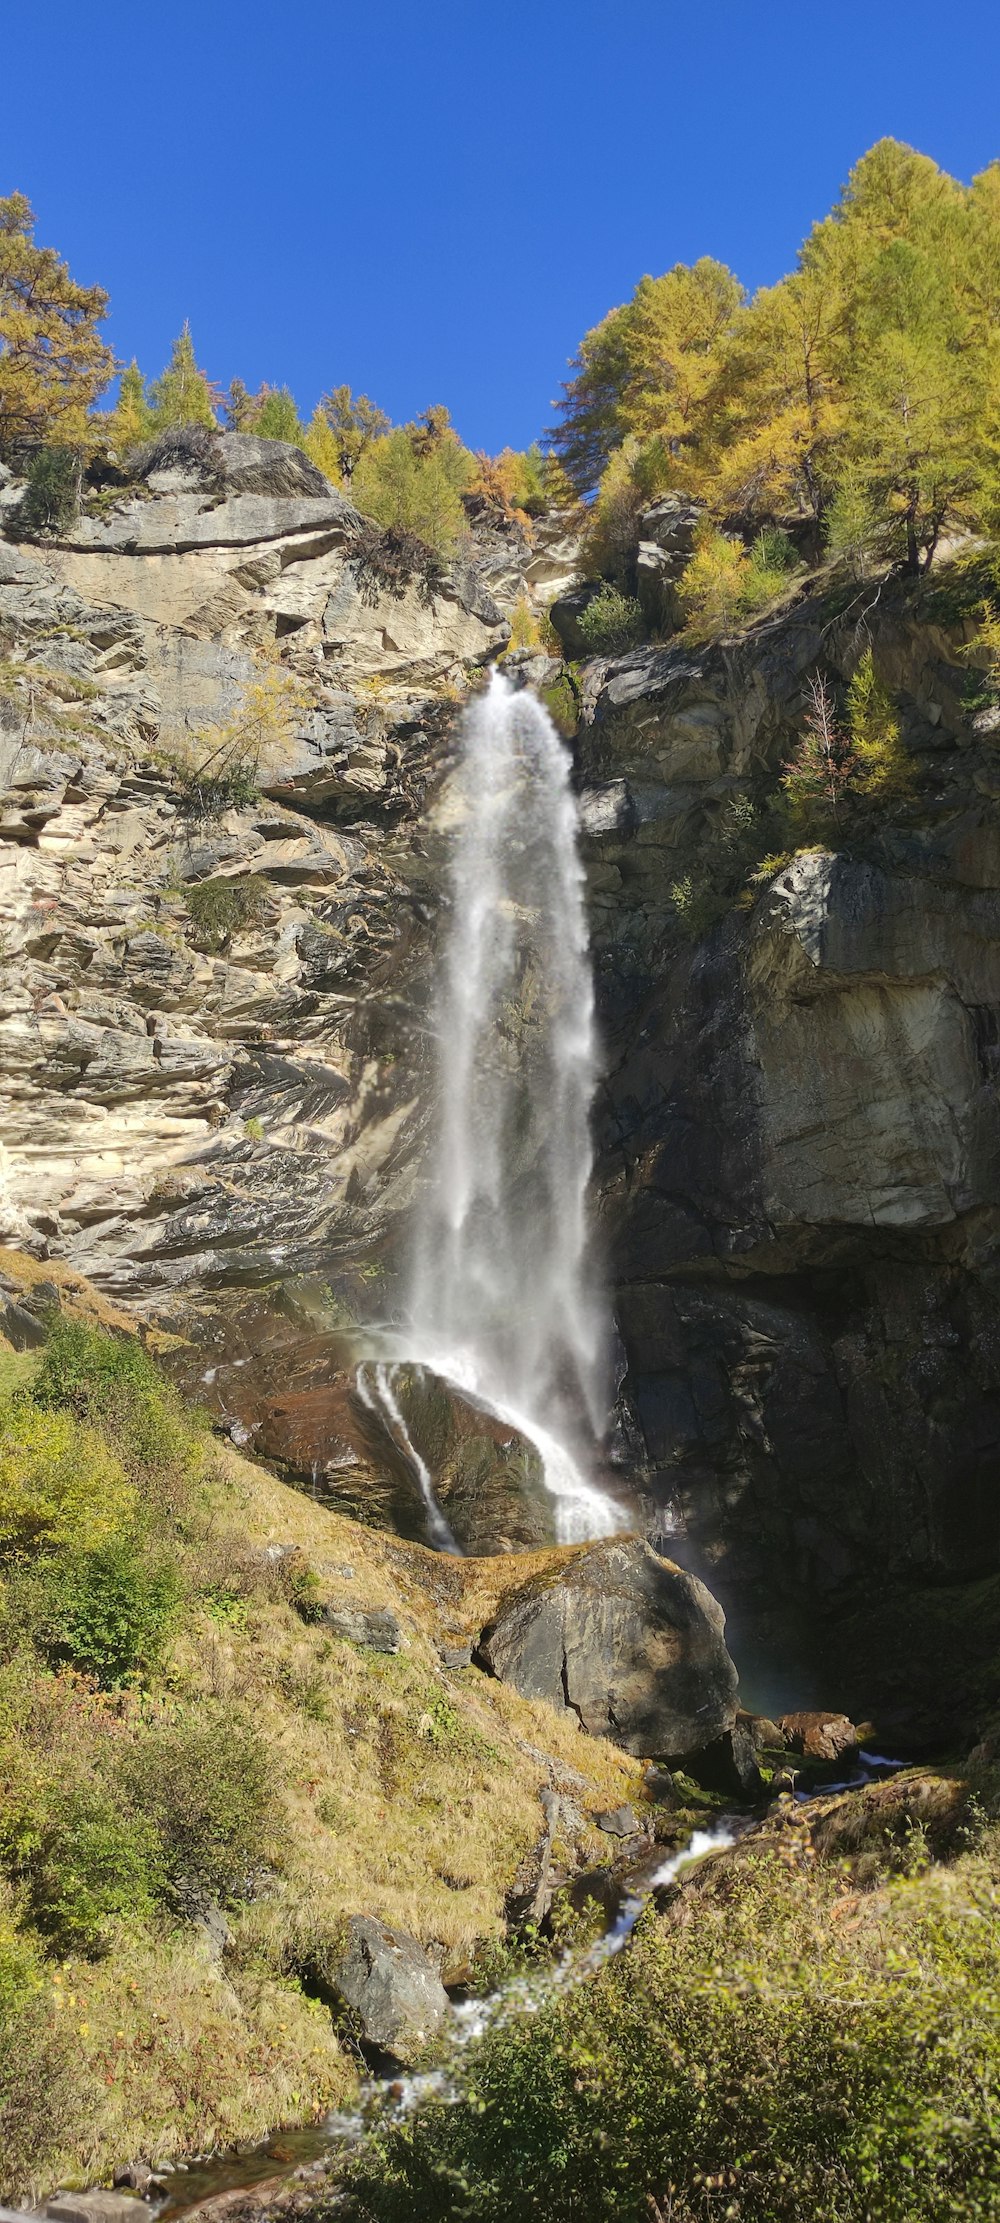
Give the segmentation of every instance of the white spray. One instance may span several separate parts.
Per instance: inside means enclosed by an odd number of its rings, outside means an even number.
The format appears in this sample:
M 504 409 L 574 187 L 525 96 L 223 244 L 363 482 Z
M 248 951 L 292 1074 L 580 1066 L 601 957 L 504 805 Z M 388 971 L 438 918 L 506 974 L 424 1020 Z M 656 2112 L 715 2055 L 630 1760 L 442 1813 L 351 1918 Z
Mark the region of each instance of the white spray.
M 587 1254 L 586 1193 L 591 1166 L 589 1118 L 597 1071 L 593 990 L 569 753 L 539 701 L 494 672 L 487 691 L 465 714 L 461 760 L 455 780 L 450 914 L 437 1011 L 439 1112 L 431 1174 L 419 1213 L 409 1310 L 419 1357 L 523 1431 L 541 1451 L 561 1542 L 608 1533 L 623 1523 L 617 1507 L 585 1478 L 580 1466 L 606 1418 L 605 1319 Z

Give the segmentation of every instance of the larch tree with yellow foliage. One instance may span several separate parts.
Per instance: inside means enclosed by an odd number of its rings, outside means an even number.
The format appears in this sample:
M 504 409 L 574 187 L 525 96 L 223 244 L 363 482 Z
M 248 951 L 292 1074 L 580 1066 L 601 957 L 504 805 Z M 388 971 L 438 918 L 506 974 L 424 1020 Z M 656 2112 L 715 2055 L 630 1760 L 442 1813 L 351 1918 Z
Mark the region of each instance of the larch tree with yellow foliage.
M 35 244 L 33 211 L 25 196 L 15 193 L 0 201 L 0 452 L 8 452 L 21 444 L 39 442 L 87 451 L 100 443 L 100 429 L 90 412 L 115 371 L 114 356 L 97 329 L 109 305 L 104 289 L 77 285 L 56 251 Z

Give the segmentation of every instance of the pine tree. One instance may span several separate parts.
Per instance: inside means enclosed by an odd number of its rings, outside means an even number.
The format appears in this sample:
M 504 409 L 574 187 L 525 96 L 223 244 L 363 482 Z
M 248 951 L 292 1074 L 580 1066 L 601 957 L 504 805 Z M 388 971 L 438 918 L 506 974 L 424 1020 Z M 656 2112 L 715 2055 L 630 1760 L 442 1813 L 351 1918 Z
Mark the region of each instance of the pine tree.
M 158 432 L 175 425 L 190 423 L 215 426 L 217 422 L 218 393 L 196 361 L 189 324 L 185 321 L 182 331 L 173 346 L 168 366 L 152 386 L 150 395 L 153 413 L 153 431 Z
M 252 428 L 258 437 L 283 441 L 295 445 L 302 445 L 305 429 L 301 422 L 293 396 L 287 386 L 278 389 L 264 385 L 255 399 L 257 406 Z
M 802 736 L 784 771 L 782 786 L 794 830 L 807 839 L 838 827 L 847 794 L 856 775 L 857 766 L 852 734 L 839 721 L 833 696 L 823 677 L 814 673 L 808 685 L 808 703 Z
M 321 406 L 317 406 L 303 436 L 301 444 L 306 454 L 336 488 L 341 486 L 340 445 Z
M 417 535 L 441 557 L 453 554 L 466 522 L 459 490 L 465 452 L 452 434 L 453 447 L 445 440 L 429 452 L 420 453 L 414 447 L 409 428 L 400 427 L 365 447 L 351 481 L 351 494 L 361 510 L 386 528 Z
M 900 721 L 889 692 L 875 671 L 872 650 L 868 649 L 860 660 L 850 684 L 847 697 L 848 722 L 852 739 L 854 764 L 853 781 L 858 793 L 881 802 L 906 798 L 913 790 L 914 769 L 903 744 Z
M 121 457 L 149 438 L 153 428 L 153 415 L 146 396 L 145 382 L 137 362 L 134 358 L 121 375 L 117 404 L 108 419 L 108 427 L 114 448 Z
M 34 244 L 34 214 L 25 196 L 15 193 L 0 201 L 0 453 L 33 440 L 88 449 L 97 445 L 102 427 L 89 413 L 115 369 L 113 353 L 99 336 L 98 326 L 107 309 L 108 295 L 99 287 L 84 288 L 76 284 L 55 251 Z
M 342 482 L 349 485 L 353 473 L 363 455 L 373 442 L 386 436 L 391 431 L 391 419 L 364 394 L 354 397 L 350 385 L 342 385 L 323 397 L 319 406 L 337 443 L 338 466 Z
M 630 435 L 661 440 L 676 464 L 676 483 L 690 485 L 703 399 L 713 384 L 720 348 L 744 298 L 738 280 L 720 263 L 705 257 L 692 266 L 678 265 L 660 278 L 643 277 L 630 303 L 614 311 L 583 339 L 560 405 L 563 421 L 550 437 L 563 466 L 579 493 L 589 493 L 599 481 L 616 447 Z

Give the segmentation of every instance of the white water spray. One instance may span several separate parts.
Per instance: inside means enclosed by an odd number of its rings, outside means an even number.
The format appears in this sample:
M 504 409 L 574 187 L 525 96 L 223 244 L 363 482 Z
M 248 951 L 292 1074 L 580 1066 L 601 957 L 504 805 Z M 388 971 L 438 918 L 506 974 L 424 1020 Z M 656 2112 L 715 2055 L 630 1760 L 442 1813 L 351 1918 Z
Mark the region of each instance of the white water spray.
M 434 1548 L 458 1556 L 459 1548 L 450 1527 L 437 1502 L 430 1471 L 414 1444 L 395 1392 L 395 1383 L 399 1368 L 379 1363 L 374 1366 L 375 1395 L 369 1386 L 364 1364 L 357 1368 L 355 1387 L 364 1405 L 373 1413 L 388 1421 L 389 1427 L 412 1472 L 416 1475 L 426 1510 L 428 1539 Z
M 455 781 L 450 916 L 438 1004 L 438 1123 L 431 1175 L 419 1215 L 409 1310 L 416 1334 L 416 1355 L 521 1430 L 541 1451 L 560 1542 L 610 1533 L 624 1518 L 581 1469 L 606 1417 L 605 1321 L 588 1259 L 586 1193 L 591 1166 L 589 1117 L 596 1076 L 593 990 L 569 754 L 541 703 L 494 672 L 486 693 L 465 714 L 461 763 Z

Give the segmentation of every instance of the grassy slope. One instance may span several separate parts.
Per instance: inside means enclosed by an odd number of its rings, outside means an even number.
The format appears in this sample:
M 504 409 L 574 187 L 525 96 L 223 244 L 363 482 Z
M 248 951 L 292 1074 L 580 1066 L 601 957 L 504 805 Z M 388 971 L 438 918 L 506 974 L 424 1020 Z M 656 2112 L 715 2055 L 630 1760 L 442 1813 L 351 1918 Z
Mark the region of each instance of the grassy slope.
M 192 1468 L 158 1523 L 182 1578 L 181 1605 L 157 1666 L 111 1689 L 26 1647 L 8 1615 L 0 1680 L 0 1851 L 6 1851 L 8 1883 L 0 1905 L 0 2020 L 4 2019 L 3 1939 L 35 1956 L 30 2044 L 10 2025 L 26 2071 L 0 2092 L 0 2194 L 8 2198 L 62 2181 L 94 2181 L 140 2153 L 156 2159 L 255 2136 L 345 2096 L 355 2076 L 326 2008 L 309 1996 L 349 1913 L 368 1910 L 443 1946 L 456 1973 L 479 1942 L 499 1938 L 514 1875 L 544 1833 L 539 1793 L 562 1766 L 586 1779 L 575 1795 L 586 1810 L 642 1799 L 639 1764 L 476 1671 L 444 1672 L 435 1645 L 481 1625 L 488 1602 L 516 1572 L 509 1562 L 454 1564 L 331 1515 L 231 1450 L 196 1439 Z M 105 1923 L 99 1945 L 82 1952 L 47 1933 L 31 1901 L 32 1842 L 21 1812 L 101 1783 L 130 1817 L 129 1771 L 145 1740 L 196 1720 L 245 1722 L 266 1747 L 275 1808 L 256 1897 L 233 1894 L 225 1909 L 232 1940 L 219 1961 L 200 1927 L 169 1903 Z M 404 1638 L 391 1656 L 337 1638 L 300 1608 L 314 1615 L 323 1602 L 397 1614 Z M 123 1319 L 75 1278 L 3 1255 L 7 1279 L 61 1281 L 64 1312 L 122 1329 Z M 30 1397 L 40 1360 L 0 1350 L 0 1395 Z M 265 1557 L 265 1546 L 295 1547 L 280 1564 Z M 38 2082 L 50 2089 L 44 2121 L 38 2121 Z M 596 1830 L 584 1850 L 608 1854 Z

